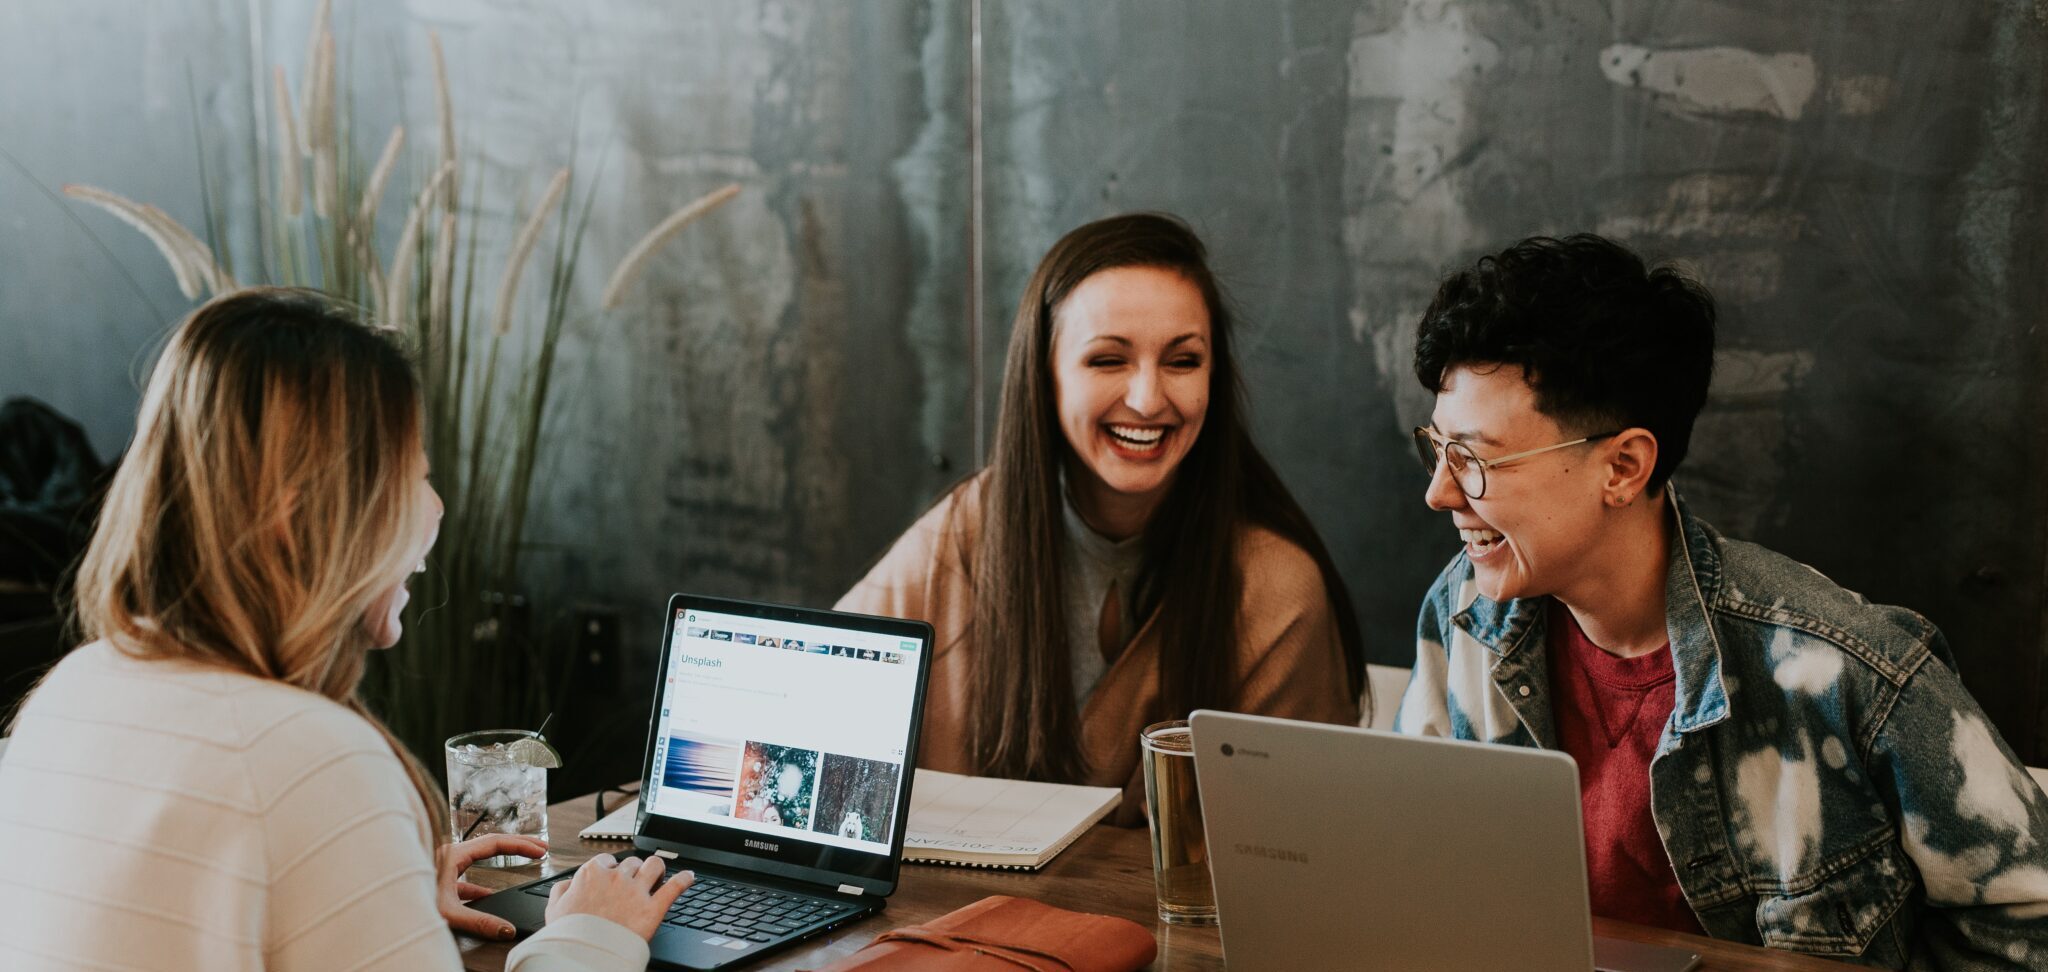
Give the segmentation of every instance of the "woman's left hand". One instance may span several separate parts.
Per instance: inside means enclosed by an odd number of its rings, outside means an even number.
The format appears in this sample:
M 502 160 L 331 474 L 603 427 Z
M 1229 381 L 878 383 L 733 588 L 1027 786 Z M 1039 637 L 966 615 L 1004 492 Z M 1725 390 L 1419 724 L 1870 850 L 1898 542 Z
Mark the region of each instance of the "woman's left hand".
M 462 880 L 462 876 L 470 866 L 480 860 L 502 854 L 513 854 L 534 858 L 544 855 L 547 849 L 545 842 L 529 837 L 493 834 L 442 846 L 439 850 L 437 868 L 437 905 L 440 913 L 453 931 L 486 939 L 509 940 L 516 936 L 517 930 L 509 921 L 473 910 L 464 903 L 495 893 L 490 889 Z

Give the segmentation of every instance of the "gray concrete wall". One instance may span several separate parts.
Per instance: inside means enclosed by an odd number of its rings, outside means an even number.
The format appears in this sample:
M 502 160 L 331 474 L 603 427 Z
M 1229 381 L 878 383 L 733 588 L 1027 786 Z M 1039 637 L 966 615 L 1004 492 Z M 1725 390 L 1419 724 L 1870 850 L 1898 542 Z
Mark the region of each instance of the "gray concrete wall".
M 1037 257 L 1067 227 L 1115 211 L 1156 207 L 1184 214 L 1204 231 L 1251 327 L 1247 367 L 1259 438 L 1330 542 L 1356 597 L 1374 660 L 1406 665 L 1417 596 L 1458 545 L 1445 516 L 1428 512 L 1406 434 L 1430 409 L 1410 370 L 1414 325 L 1442 271 L 1528 234 L 1600 230 L 1653 256 L 1689 260 L 1720 297 L 1724 321 L 1715 391 L 1677 483 L 1726 533 L 1779 548 L 1878 600 L 1912 605 L 1945 628 L 1972 688 L 2021 753 L 2039 745 L 2044 552 L 2042 346 L 2048 143 L 2041 113 L 2048 20 L 2029 4 L 1625 3 L 1304 0 L 1267 3 L 991 3 L 986 76 L 989 265 L 984 370 L 994 375 L 1016 296 Z
M 2041 487 L 2043 242 L 2048 146 L 2040 110 L 2048 21 L 2033 4 L 1851 3 L 1340 0 L 985 4 L 981 84 L 970 84 L 970 1 L 842 4 L 364 0 L 341 13 L 367 153 L 402 119 L 425 152 L 434 126 L 423 31 L 446 39 L 465 153 L 484 159 L 495 247 L 555 166 L 602 173 L 585 260 L 584 302 L 641 232 L 677 204 L 728 180 L 746 192 L 663 253 L 623 312 L 578 326 L 568 341 L 535 565 L 546 595 L 623 607 L 629 644 L 647 643 L 659 598 L 678 588 L 829 603 L 943 485 L 974 467 L 974 389 L 989 421 L 1015 296 L 1044 247 L 1078 222 L 1130 208 L 1170 208 L 1202 229 L 1248 322 L 1244 350 L 1259 439 L 1320 525 L 1355 593 L 1375 661 L 1406 663 L 1416 597 L 1457 543 L 1442 517 L 1425 511 L 1405 436 L 1429 406 L 1407 371 L 1413 323 L 1442 270 L 1528 233 L 1594 229 L 1695 265 L 1723 300 L 1722 370 L 1679 485 L 1726 532 L 1780 548 L 1874 598 L 1916 606 L 1948 631 L 1970 684 L 2019 750 L 2048 754 L 2040 712 L 2048 521 Z M 0 145 L 35 177 L 0 164 L 0 394 L 34 393 L 84 420 L 103 453 L 117 450 L 131 429 L 137 371 L 163 324 L 188 308 L 145 243 L 109 218 L 72 209 L 114 251 L 112 263 L 36 188 L 91 181 L 200 221 L 186 66 L 221 177 L 247 209 L 251 52 L 297 67 L 312 4 L 196 0 L 141 5 L 35 0 L 0 8 Z M 969 300 L 970 162 L 985 172 L 982 300 Z M 986 122 L 978 161 L 969 151 L 970 108 Z
M 486 16 L 470 3 L 417 0 L 411 17 L 444 32 L 458 100 L 481 111 L 461 138 L 536 193 L 546 171 L 567 162 L 570 133 L 582 163 L 604 165 L 587 249 L 587 301 L 639 235 L 674 208 L 729 180 L 745 187 L 738 199 L 687 231 L 649 268 L 643 286 L 622 311 L 573 333 L 564 353 L 565 396 L 554 425 L 560 437 L 534 538 L 541 568 L 579 596 L 625 609 L 629 643 L 654 643 L 663 599 L 675 590 L 827 603 L 971 457 L 964 414 L 965 276 L 964 60 L 956 11 L 907 2 L 852 7 L 745 1 L 689 7 L 647 0 L 576 9 L 548 3 L 492 4 Z
M 233 132 L 247 113 L 249 38 L 234 0 L 139 5 L 110 0 L 0 4 L 0 170 L 0 395 L 32 394 L 79 420 L 103 455 L 121 450 L 131 431 L 139 387 L 163 329 L 188 309 L 168 270 L 144 238 L 104 215 L 50 197 L 66 182 L 95 183 L 156 204 L 190 227 L 202 225 L 192 101 L 196 100 L 205 127 Z
M 373 157 L 392 123 L 407 123 L 412 186 L 438 147 L 426 31 L 438 30 L 445 45 L 467 178 L 483 185 L 481 287 L 489 290 L 517 221 L 559 166 L 598 183 L 580 278 L 580 306 L 589 307 L 629 246 L 675 207 L 732 180 L 743 194 L 662 250 L 622 309 L 574 324 L 563 346 L 543 489 L 529 534 L 542 608 L 578 601 L 620 608 L 628 644 L 650 659 L 666 594 L 679 590 L 828 603 L 936 493 L 974 463 L 966 400 L 966 97 L 965 7 L 907 2 L 843 6 L 748 0 L 678 6 L 649 0 L 584 4 L 382 0 L 336 6 L 338 46 L 353 93 L 359 151 Z M 166 325 L 191 308 L 148 243 L 111 217 L 42 195 L 72 181 L 93 183 L 162 207 L 194 229 L 204 224 L 185 71 L 196 77 L 207 144 L 238 167 L 219 178 L 253 186 L 248 78 L 282 62 L 296 87 L 313 5 L 189 1 L 146 5 L 42 3 L 0 7 L 0 144 L 27 170 L 0 169 L 0 394 L 33 394 L 84 420 L 102 454 L 118 453 L 131 433 L 139 385 Z M 393 188 L 382 211 L 386 246 L 397 236 L 411 188 Z M 235 200 L 237 248 L 252 254 L 253 188 Z M 537 305 L 539 267 L 527 274 L 529 306 Z

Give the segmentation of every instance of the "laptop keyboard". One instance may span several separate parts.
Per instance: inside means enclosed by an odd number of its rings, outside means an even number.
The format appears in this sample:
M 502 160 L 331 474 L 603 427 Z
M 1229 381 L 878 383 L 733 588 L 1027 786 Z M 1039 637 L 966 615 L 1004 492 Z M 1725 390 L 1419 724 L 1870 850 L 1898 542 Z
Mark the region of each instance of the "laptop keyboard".
M 701 875 L 670 909 L 664 924 L 708 932 L 712 935 L 763 944 L 801 930 L 852 915 L 856 909 L 844 904 Z M 565 872 L 526 888 L 526 893 L 546 897 L 554 884 L 572 877 L 574 872 Z

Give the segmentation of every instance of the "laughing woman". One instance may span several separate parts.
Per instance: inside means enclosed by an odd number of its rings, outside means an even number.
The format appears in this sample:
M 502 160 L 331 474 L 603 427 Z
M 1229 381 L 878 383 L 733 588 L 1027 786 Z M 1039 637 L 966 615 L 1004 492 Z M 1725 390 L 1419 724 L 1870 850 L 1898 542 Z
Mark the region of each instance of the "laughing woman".
M 1202 707 L 1355 724 L 1365 665 L 1348 595 L 1311 523 L 1248 437 L 1232 344 L 1231 316 L 1198 237 L 1175 217 L 1135 213 L 1076 228 L 1051 248 L 1027 286 L 1013 327 L 993 454 L 988 466 L 943 496 L 839 603 L 841 609 L 929 621 L 937 632 L 920 762 L 941 771 L 1124 787 L 1120 823 L 1143 819 L 1137 738 L 1142 726 Z
M 546 847 L 530 838 L 495 835 L 449 845 L 442 793 L 425 770 L 364 707 L 357 690 L 369 653 L 397 643 L 406 582 L 432 546 L 443 507 L 427 479 L 419 380 L 394 341 L 313 292 L 254 289 L 219 298 L 198 310 L 175 332 L 146 389 L 134 439 L 121 463 L 77 578 L 76 617 L 88 642 L 65 656 L 21 707 L 0 772 L 0 914 L 0 969 L 318 970 L 461 970 L 451 929 L 509 939 L 513 927 L 461 903 L 485 892 L 460 878 L 468 864 L 495 853 L 540 854 Z M 598 856 L 549 901 L 546 929 L 511 952 L 505 965 L 516 972 L 644 968 L 650 934 L 691 879 L 682 873 L 662 884 L 662 866 Z

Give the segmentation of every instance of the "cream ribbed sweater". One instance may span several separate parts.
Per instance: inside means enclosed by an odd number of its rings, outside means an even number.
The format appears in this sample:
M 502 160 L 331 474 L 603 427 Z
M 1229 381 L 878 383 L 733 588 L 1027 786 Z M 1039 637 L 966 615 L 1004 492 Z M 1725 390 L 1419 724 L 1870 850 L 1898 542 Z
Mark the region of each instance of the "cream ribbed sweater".
M 401 765 L 372 726 L 334 701 L 277 682 L 179 663 L 137 660 L 99 642 L 71 652 L 28 701 L 0 764 L 0 968 L 199 970 L 460 970 L 455 940 L 435 907 L 435 869 L 423 842 L 422 810 Z M 644 968 L 647 944 L 615 922 L 578 914 L 551 926 L 515 950 L 507 967 L 524 972 Z

